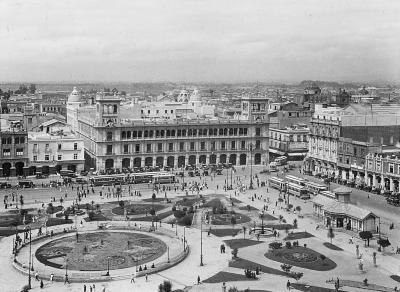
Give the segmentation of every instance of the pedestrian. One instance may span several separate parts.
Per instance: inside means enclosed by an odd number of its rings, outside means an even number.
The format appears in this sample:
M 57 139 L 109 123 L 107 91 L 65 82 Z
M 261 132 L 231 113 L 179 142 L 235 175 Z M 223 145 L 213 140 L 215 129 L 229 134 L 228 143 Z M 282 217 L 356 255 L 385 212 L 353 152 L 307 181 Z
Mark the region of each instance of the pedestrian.
M 89 286 L 89 291 L 92 292 L 93 290 L 92 286 Z
M 135 283 L 135 274 L 132 274 L 131 283 Z
M 146 272 L 145 279 L 147 283 L 148 280 L 148 274 Z
M 93 284 L 93 292 L 95 292 L 95 284 Z
M 37 271 L 35 273 L 35 277 L 36 281 L 39 281 L 39 275 Z
M 83 292 L 86 292 L 86 288 L 87 288 L 85 284 L 83 286 Z
M 41 280 L 40 283 L 40 288 L 43 289 L 44 285 L 43 280 Z
M 70 284 L 67 273 L 65 276 L 64 285 L 67 283 Z
M 198 274 L 197 281 L 198 286 L 200 283 L 200 276 Z
M 291 289 L 291 285 L 289 279 L 287 282 L 286 288 L 287 286 L 287 290 L 290 290 Z

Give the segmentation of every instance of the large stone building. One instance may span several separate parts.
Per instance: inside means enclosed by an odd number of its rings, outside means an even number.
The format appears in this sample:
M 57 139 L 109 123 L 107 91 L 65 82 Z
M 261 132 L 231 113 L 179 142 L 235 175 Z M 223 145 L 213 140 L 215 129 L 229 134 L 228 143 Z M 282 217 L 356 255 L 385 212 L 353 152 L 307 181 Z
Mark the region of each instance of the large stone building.
M 305 170 L 315 173 L 319 173 L 341 178 L 340 179 L 365 181 L 365 156 L 369 153 L 385 153 L 396 152 L 398 146 L 400 146 L 400 105 L 381 105 L 371 104 L 367 105 L 357 104 L 351 104 L 343 109 L 337 108 L 321 108 L 317 107 L 311 123 L 310 136 L 309 153 L 305 161 Z
M 28 140 L 27 131 L 25 130 L 20 122 L 12 122 L 8 125 L 7 121 L 3 120 L 4 126 L 2 127 L 0 126 L 0 142 L 1 140 L 0 149 L 1 160 L 0 167 L 0 176 L 8 177 L 11 176 L 22 176 L 28 174 Z
M 202 113 L 200 109 L 193 108 L 194 115 L 175 117 L 169 112 L 164 118 L 165 112 L 151 113 L 151 117 L 146 117 L 145 112 L 130 110 L 131 103 L 121 104 L 121 99 L 117 96 L 110 96 L 100 92 L 96 97 L 96 106 L 83 106 L 79 99 L 79 94 L 72 92 L 67 104 L 67 122 L 77 134 L 84 139 L 86 160 L 87 166 L 98 170 L 114 168 L 128 168 L 148 166 L 164 166 L 179 167 L 190 164 L 211 163 L 230 163 L 234 165 L 259 164 L 268 164 L 268 101 L 265 97 L 257 96 L 243 96 L 241 115 L 234 118 L 221 118 Z M 203 107 L 197 96 L 191 105 L 190 94 L 182 94 L 176 107 L 170 105 L 169 110 L 185 107 Z

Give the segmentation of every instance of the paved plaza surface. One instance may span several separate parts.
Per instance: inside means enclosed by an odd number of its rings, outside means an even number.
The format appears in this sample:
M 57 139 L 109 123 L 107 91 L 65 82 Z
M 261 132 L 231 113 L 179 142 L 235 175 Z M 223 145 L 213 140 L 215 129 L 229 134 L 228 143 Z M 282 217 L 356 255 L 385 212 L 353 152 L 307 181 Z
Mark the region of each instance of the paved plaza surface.
M 162 204 L 157 214 L 166 214 L 157 230 L 152 230 L 152 223 L 148 221 L 134 221 L 145 215 L 128 215 L 129 221 L 122 215 L 106 213 L 114 219 L 103 227 L 111 232 L 121 227 L 159 238 L 168 246 L 171 259 L 183 253 L 183 236 L 187 239 L 188 252 L 182 260 L 163 269 L 153 272 L 149 269 L 147 280 L 144 272 L 136 273 L 136 267 L 110 270 L 110 276 L 104 282 L 106 270 L 96 271 L 92 274 L 87 271 L 78 272 L 79 283 L 72 279 L 70 284 L 59 281 L 49 282 L 50 273 L 62 277 L 65 273 L 64 269 L 47 266 L 33 257 L 34 275 L 36 271 L 43 278 L 44 288 L 39 288 L 41 282 L 32 277 L 32 291 L 83 291 L 83 285 L 95 285 L 95 291 L 158 291 L 158 286 L 164 281 L 170 281 L 174 290 L 181 289 L 185 291 L 222 291 L 222 282 L 226 281 L 227 292 L 230 287 L 236 287 L 240 290 L 249 289 L 260 291 L 286 291 L 287 282 L 334 289 L 334 285 L 326 281 L 338 278 L 346 284 L 341 290 L 346 291 L 391 291 L 400 284 L 389 277 L 400 274 L 400 256 L 394 252 L 400 240 L 398 208 L 386 204 L 383 197 L 353 189 L 351 196 L 352 202 L 368 209 L 381 217 L 381 232 L 389 238 L 391 245 L 382 252 L 377 253 L 377 267 L 373 263 L 373 252 L 377 251 L 376 240 L 372 240 L 369 247 L 364 247 L 364 243 L 356 233 L 334 230 L 333 244 L 343 250 L 339 251 L 330 249 L 324 243 L 329 242 L 326 228 L 315 228 L 321 223 L 312 214 L 312 203 L 290 196 L 290 204 L 301 207 L 301 216 L 291 211 L 287 211 L 284 204 L 278 202 L 279 191 L 262 185 L 270 175 L 260 173 L 262 167 L 253 167 L 255 189 L 239 191 L 235 186 L 240 185 L 250 186 L 250 168 L 237 167 L 232 176 L 233 190 L 223 191 L 226 180 L 231 184 L 231 172 L 225 170 L 221 176 L 185 178 L 185 182 L 206 182 L 208 187 L 202 189 L 200 193 L 170 190 L 165 196 L 173 202 L 168 204 L 163 201 L 151 202 L 153 192 L 151 184 L 133 185 L 131 191 L 140 189 L 142 196 L 130 196 L 127 186 L 123 186 L 123 196 L 120 200 L 129 200 L 131 204 Z M 280 215 L 290 225 L 296 218 L 298 227 L 292 233 L 307 232 L 311 237 L 297 239 L 302 247 L 305 243 L 308 248 L 334 262 L 336 266 L 326 272 L 293 265 L 292 271 L 303 273 L 303 277 L 297 281 L 282 273 L 281 263 L 266 257 L 271 242 L 278 241 L 285 245 L 284 238 L 288 235 L 284 228 L 278 228 Z M 232 211 L 246 222 L 233 224 L 228 220 L 226 224 L 219 223 L 216 217 L 206 218 L 206 211 L 212 212 L 212 207 L 195 208 L 191 227 L 185 227 L 168 224 L 173 216 L 168 214 L 175 202 L 187 195 L 192 198 L 202 195 L 206 203 L 218 199 L 227 209 L 228 214 Z M 0 247 L 2 251 L 0 255 L 0 291 L 21 291 L 22 286 L 28 284 L 28 276 L 14 267 L 12 251 L 14 236 L 0 238 Z M 58 200 L 62 196 L 64 207 L 72 205 L 72 201 L 76 199 L 76 190 L 70 187 L 52 188 L 41 187 L 41 181 L 38 189 L 20 190 L 25 202 L 24 208 L 41 208 L 42 204 L 50 204 L 51 197 L 55 197 L 57 202 L 53 202 L 54 206 L 60 205 Z M 86 213 L 72 218 L 72 223 L 50 227 L 47 231 L 56 233 L 55 237 L 32 242 L 32 253 L 45 244 L 63 236 L 75 236 L 75 225 L 80 233 L 95 232 L 103 222 L 85 222 Z M 244 278 L 244 267 L 234 267 L 239 260 L 232 261 L 232 256 L 229 239 L 245 239 L 251 240 L 238 249 L 237 258 L 262 267 L 261 271 L 256 280 Z M 97 187 L 80 203 L 99 204 L 106 206 L 106 202 L 116 201 L 116 197 L 100 198 L 99 191 L 103 188 Z M 29 244 L 21 249 L 16 257 L 25 272 L 29 261 Z M 147 265 L 155 264 L 156 268 L 166 264 L 168 255 L 163 251 L 160 256 L 151 260 Z M 248 231 L 255 226 L 260 227 L 263 222 L 268 230 L 267 235 L 258 237 Z M 359 260 L 356 255 L 356 244 L 362 256 L 363 270 L 359 270 Z M 263 208 L 267 209 L 266 214 L 271 215 L 262 222 L 259 215 Z M 275 226 L 279 233 L 278 238 L 272 235 L 271 226 Z M 367 278 L 369 286 L 356 286 Z M 73 230 L 72 234 L 62 235 L 63 229 Z M 41 226 L 42 222 L 32 223 L 32 228 Z M 226 246 L 226 253 L 221 253 L 221 244 Z M 1 195 L 10 194 L 9 190 L 1 190 Z M 159 192 L 156 198 L 163 198 L 166 194 Z M 395 229 L 389 230 L 389 223 L 394 223 Z M 37 237 L 37 230 L 33 229 L 32 238 Z M 225 235 L 234 231 L 239 234 L 235 236 Z M 136 274 L 135 282 L 131 283 L 132 274 Z M 291 174 L 302 176 L 296 169 Z M 202 251 L 204 266 L 200 265 Z M 6 211 L 2 204 L 1 209 L 2 215 Z M 349 243 L 349 238 L 353 238 L 354 244 Z M 338 185 L 332 184 L 330 189 L 334 189 Z M 200 201 L 196 201 L 195 206 L 200 206 Z M 292 291 L 302 291 L 293 287 Z

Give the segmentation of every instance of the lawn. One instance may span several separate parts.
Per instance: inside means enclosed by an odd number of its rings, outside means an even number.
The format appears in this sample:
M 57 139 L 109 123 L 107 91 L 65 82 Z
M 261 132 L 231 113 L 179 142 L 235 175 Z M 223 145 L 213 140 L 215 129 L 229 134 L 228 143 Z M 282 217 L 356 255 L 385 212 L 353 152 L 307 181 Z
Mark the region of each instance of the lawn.
M 209 201 L 204 204 L 204 207 L 213 209 L 216 208 L 217 210 L 220 209 L 224 208 L 224 206 L 221 201 L 220 199 L 215 198 Z
M 264 227 L 267 228 L 273 229 L 271 228 L 273 228 L 277 230 L 280 230 L 293 229 L 293 225 L 288 223 L 278 223 L 276 224 L 264 223 Z
M 156 212 L 165 208 L 166 207 L 165 205 L 155 204 L 132 204 L 130 205 L 126 205 L 123 207 L 119 206 L 112 209 L 112 213 L 116 215 L 124 215 L 124 209 L 127 209 L 127 215 L 136 215 L 149 213 L 153 207 Z
M 328 248 L 332 250 L 339 251 L 343 251 L 343 249 L 335 245 L 328 242 L 324 242 L 323 245 Z
M 172 210 L 157 214 L 154 216 L 151 215 L 143 217 L 135 218 L 130 219 L 130 220 L 135 221 L 149 221 L 151 222 L 152 220 L 157 221 L 164 219 L 173 214 L 173 212 Z
M 269 250 L 265 255 L 268 259 L 290 265 L 312 270 L 321 271 L 326 271 L 334 269 L 337 266 L 336 263 L 331 260 L 326 256 L 323 261 L 321 258 L 321 254 L 311 249 L 300 246 L 296 247 L 286 248 L 287 247 L 280 248 L 282 249 Z
M 258 244 L 263 242 L 247 239 L 232 239 L 230 240 L 224 240 L 224 241 L 231 249 L 240 248 L 241 248 Z
M 296 283 L 291 283 L 291 287 L 295 288 L 297 290 L 307 292 L 333 292 L 337 291 L 335 289 L 320 287 L 308 285 Z M 339 292 L 347 292 L 344 290 L 339 290 Z
M 230 201 L 231 199 L 231 202 L 240 204 L 241 203 L 243 202 L 235 198 L 231 197 Z
M 242 206 L 238 208 L 239 210 L 254 211 L 259 211 L 259 209 L 255 207 L 249 205 L 247 206 Z
M 165 201 L 165 197 L 158 197 L 153 200 L 152 198 L 142 199 L 143 202 L 161 202 Z
M 270 221 L 277 220 L 279 219 L 267 213 L 264 213 L 264 221 Z
M 307 232 L 293 232 L 295 233 L 290 233 L 283 239 L 286 240 L 296 240 L 309 238 L 314 237 L 313 235 Z
M 392 275 L 389 277 L 395 281 L 400 283 L 400 276 L 396 275 Z
M 48 228 L 49 227 L 59 225 L 68 224 L 72 224 L 73 222 L 73 220 L 69 219 L 65 220 L 64 218 L 49 218 L 46 224 Z
M 239 213 L 230 214 L 229 212 L 226 214 L 211 214 L 211 224 L 216 225 L 231 225 L 231 218 L 233 215 L 236 219 L 236 223 L 234 224 L 240 224 L 248 222 L 252 221 L 251 220 L 251 218 L 243 214 Z
M 224 282 L 241 281 L 253 281 L 258 279 L 248 278 L 243 274 L 240 274 L 225 272 L 222 271 L 207 279 L 202 282 L 207 283 L 220 283 Z
M 92 218 L 91 220 L 89 217 L 84 218 L 84 219 L 86 222 L 95 221 L 107 221 L 111 220 L 107 217 L 103 215 L 105 214 L 99 213 L 94 213 L 93 217 Z
M 196 203 L 202 200 L 201 199 L 201 198 L 196 197 L 194 198 L 183 198 L 183 199 L 176 202 L 175 201 L 175 205 L 180 205 L 185 207 L 189 207 L 194 205 Z
M 244 259 L 240 258 L 237 258 L 229 262 L 229 267 L 231 267 L 243 269 L 248 269 L 255 270 L 257 266 L 258 267 L 261 268 L 261 272 L 266 273 L 280 276 L 287 277 L 289 275 L 281 270 L 276 269 L 266 266 Z
M 218 237 L 232 236 L 236 236 L 239 232 L 242 229 L 236 229 L 228 228 L 230 229 L 223 228 L 225 229 L 211 229 L 210 233 Z
M 14 227 L 13 229 L 8 228 L 6 229 L 0 229 L 0 237 L 4 237 L 8 236 L 15 235 L 16 232 Z M 18 230 L 18 233 L 20 233 L 24 232 L 24 230 Z

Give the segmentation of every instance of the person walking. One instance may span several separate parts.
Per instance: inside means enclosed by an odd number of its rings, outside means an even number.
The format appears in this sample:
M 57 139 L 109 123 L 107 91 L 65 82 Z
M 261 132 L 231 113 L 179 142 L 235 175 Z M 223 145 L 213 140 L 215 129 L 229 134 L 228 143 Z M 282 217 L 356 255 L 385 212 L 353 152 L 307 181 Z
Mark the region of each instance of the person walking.
M 145 279 L 147 283 L 148 280 L 148 274 L 146 272 Z
M 200 280 L 200 276 L 198 274 L 197 281 L 198 286 L 199 285 L 201 281 Z
M 289 290 L 291 289 L 291 285 L 289 280 L 288 279 L 286 287 L 288 291 Z
M 86 286 L 84 283 L 83 288 L 83 292 L 86 292 L 87 287 Z
M 44 284 L 42 279 L 40 282 L 40 288 L 43 289 L 44 288 Z
M 53 272 L 50 276 L 50 282 L 53 282 L 54 276 Z
M 132 274 L 131 281 L 131 283 L 135 283 L 135 274 Z

